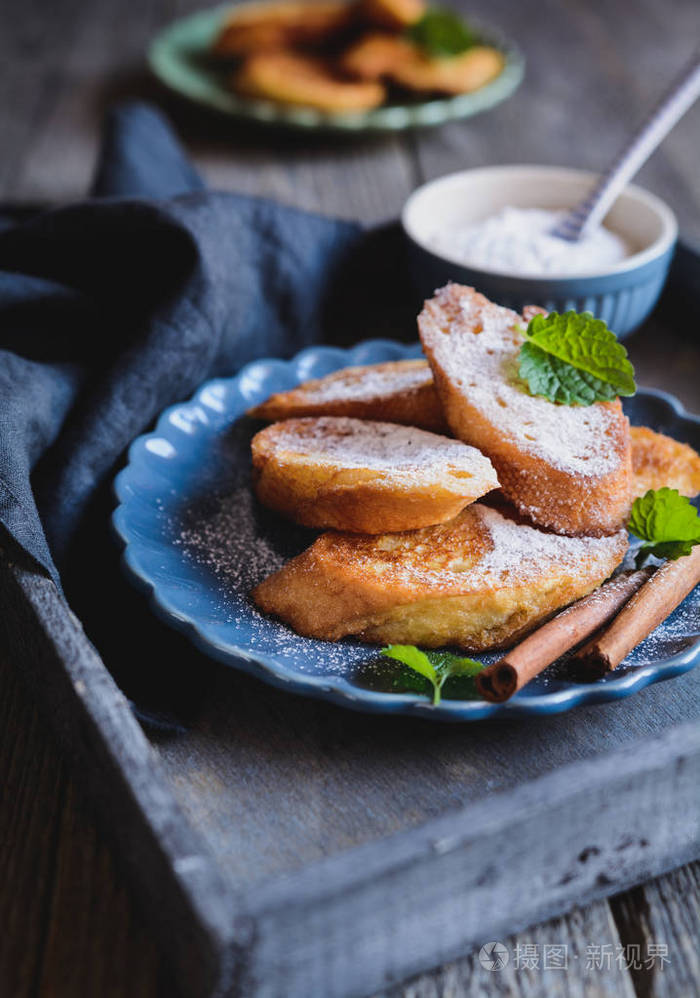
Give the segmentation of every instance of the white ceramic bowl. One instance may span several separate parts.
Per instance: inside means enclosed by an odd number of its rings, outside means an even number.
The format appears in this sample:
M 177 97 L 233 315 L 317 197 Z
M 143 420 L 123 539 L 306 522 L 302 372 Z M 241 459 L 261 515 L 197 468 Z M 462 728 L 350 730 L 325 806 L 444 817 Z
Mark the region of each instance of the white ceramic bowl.
M 554 311 L 588 310 L 606 321 L 619 337 L 630 333 L 646 318 L 656 302 L 665 281 L 677 237 L 678 225 L 671 209 L 657 197 L 636 186 L 627 186 L 607 215 L 604 223 L 626 241 L 635 251 L 624 260 L 597 273 L 559 276 L 528 277 L 466 266 L 432 245 L 431 236 L 437 231 L 460 228 L 483 219 L 509 205 L 523 208 L 568 209 L 577 203 L 589 189 L 596 175 L 586 171 L 554 167 L 517 165 L 489 167 L 457 172 L 423 185 L 410 196 L 402 211 L 402 225 L 408 241 L 413 275 L 418 288 L 425 297 L 450 280 L 472 285 L 495 301 L 521 311 L 525 304 L 537 304 Z

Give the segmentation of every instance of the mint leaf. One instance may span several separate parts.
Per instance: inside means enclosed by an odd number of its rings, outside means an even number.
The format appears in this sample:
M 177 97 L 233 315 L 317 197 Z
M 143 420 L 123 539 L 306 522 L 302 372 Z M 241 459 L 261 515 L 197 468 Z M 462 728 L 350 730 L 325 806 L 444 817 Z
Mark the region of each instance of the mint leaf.
M 646 542 L 637 555 L 638 568 L 649 555 L 672 560 L 688 555 L 695 544 L 700 544 L 700 517 L 696 509 L 685 496 L 681 496 L 677 490 L 665 487 L 658 490 L 650 490 L 643 496 L 634 500 L 627 529 L 636 536 Z
M 519 359 L 519 375 L 526 383 L 531 394 L 545 397 L 551 402 L 569 405 L 590 405 L 598 401 L 610 401 L 619 395 L 630 396 L 635 394 L 634 369 L 627 356 L 627 351 L 603 321 L 595 318 L 590 312 L 578 313 L 570 311 L 564 313 L 537 314 L 530 320 L 526 332 L 528 338 L 521 348 Z
M 381 654 L 399 661 L 429 680 L 433 689 L 433 705 L 439 705 L 443 687 L 448 680 L 463 677 L 472 678 L 485 667 L 480 662 L 471 659 L 460 657 L 445 651 L 425 652 L 412 645 L 392 645 L 382 649 Z
M 526 341 L 521 347 L 519 373 L 521 378 L 527 382 L 531 394 L 546 397 L 549 401 L 567 405 L 590 405 L 597 401 L 609 401 L 615 398 L 617 394 L 613 386 L 593 376 L 550 354 L 530 341 Z
M 453 11 L 440 7 L 430 7 L 418 21 L 406 29 L 406 36 L 429 56 L 438 57 L 448 57 L 458 55 L 478 43 L 477 36 L 461 17 Z
M 420 674 L 429 679 L 431 683 L 437 682 L 437 677 L 434 667 L 428 658 L 426 654 L 415 646 L 409 645 L 392 645 L 382 649 L 381 654 L 399 661 Z

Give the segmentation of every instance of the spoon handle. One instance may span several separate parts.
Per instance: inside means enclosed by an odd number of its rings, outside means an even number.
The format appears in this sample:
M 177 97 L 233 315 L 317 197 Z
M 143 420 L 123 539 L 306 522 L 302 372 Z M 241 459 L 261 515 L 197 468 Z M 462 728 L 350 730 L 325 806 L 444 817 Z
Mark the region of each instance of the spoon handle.
M 553 234 L 569 241 L 577 241 L 585 231 L 595 228 L 600 223 L 619 194 L 673 127 L 700 95 L 700 51 L 696 53 L 634 135 L 627 143 L 608 168 L 596 181 L 584 199 L 554 227 Z

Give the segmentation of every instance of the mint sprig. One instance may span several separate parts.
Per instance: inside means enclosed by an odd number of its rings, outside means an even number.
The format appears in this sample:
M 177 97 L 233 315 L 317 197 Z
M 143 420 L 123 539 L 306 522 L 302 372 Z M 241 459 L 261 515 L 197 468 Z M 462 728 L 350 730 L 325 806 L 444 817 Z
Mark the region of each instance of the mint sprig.
M 406 36 L 429 56 L 436 57 L 449 57 L 457 55 L 476 45 L 478 41 L 477 36 L 465 21 L 456 13 L 448 9 L 437 7 L 430 7 L 420 19 L 406 29 Z
M 429 681 L 433 690 L 433 705 L 440 704 L 443 687 L 448 679 L 459 677 L 474 677 L 485 667 L 474 659 L 460 657 L 445 651 L 425 652 L 413 645 L 392 645 L 382 649 L 381 655 L 397 660 Z
M 530 321 L 526 330 L 527 341 L 521 347 L 519 358 L 519 375 L 527 384 L 530 394 L 544 397 L 555 403 L 587 406 L 599 401 L 610 401 L 619 395 L 630 396 L 635 394 L 634 368 L 628 358 L 626 350 L 603 320 L 597 319 L 589 312 L 579 313 L 568 311 L 564 313 L 537 314 Z
M 634 500 L 627 530 L 645 542 L 639 551 L 636 559 L 637 567 L 641 566 L 648 556 L 652 555 L 662 559 L 675 560 L 691 553 L 693 546 L 700 543 L 700 514 L 685 496 L 680 495 L 677 490 L 665 487 L 658 490 L 650 490 L 643 496 Z

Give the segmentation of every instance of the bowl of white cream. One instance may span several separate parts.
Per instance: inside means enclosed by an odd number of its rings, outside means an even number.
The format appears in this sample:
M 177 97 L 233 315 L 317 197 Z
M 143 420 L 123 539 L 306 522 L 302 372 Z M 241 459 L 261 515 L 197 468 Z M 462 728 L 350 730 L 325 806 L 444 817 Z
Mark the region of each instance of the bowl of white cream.
M 407 201 L 402 212 L 402 223 L 408 242 L 412 272 L 420 293 L 427 296 L 450 280 L 474 286 L 493 300 L 521 311 L 526 304 L 537 304 L 554 311 L 590 311 L 604 320 L 618 336 L 628 335 L 643 322 L 656 302 L 666 279 L 677 236 L 677 222 L 670 208 L 661 199 L 632 184 L 621 193 L 598 229 L 574 244 L 551 235 L 557 220 L 583 198 L 596 178 L 588 171 L 542 166 L 500 166 L 463 171 L 440 178 L 418 188 Z

